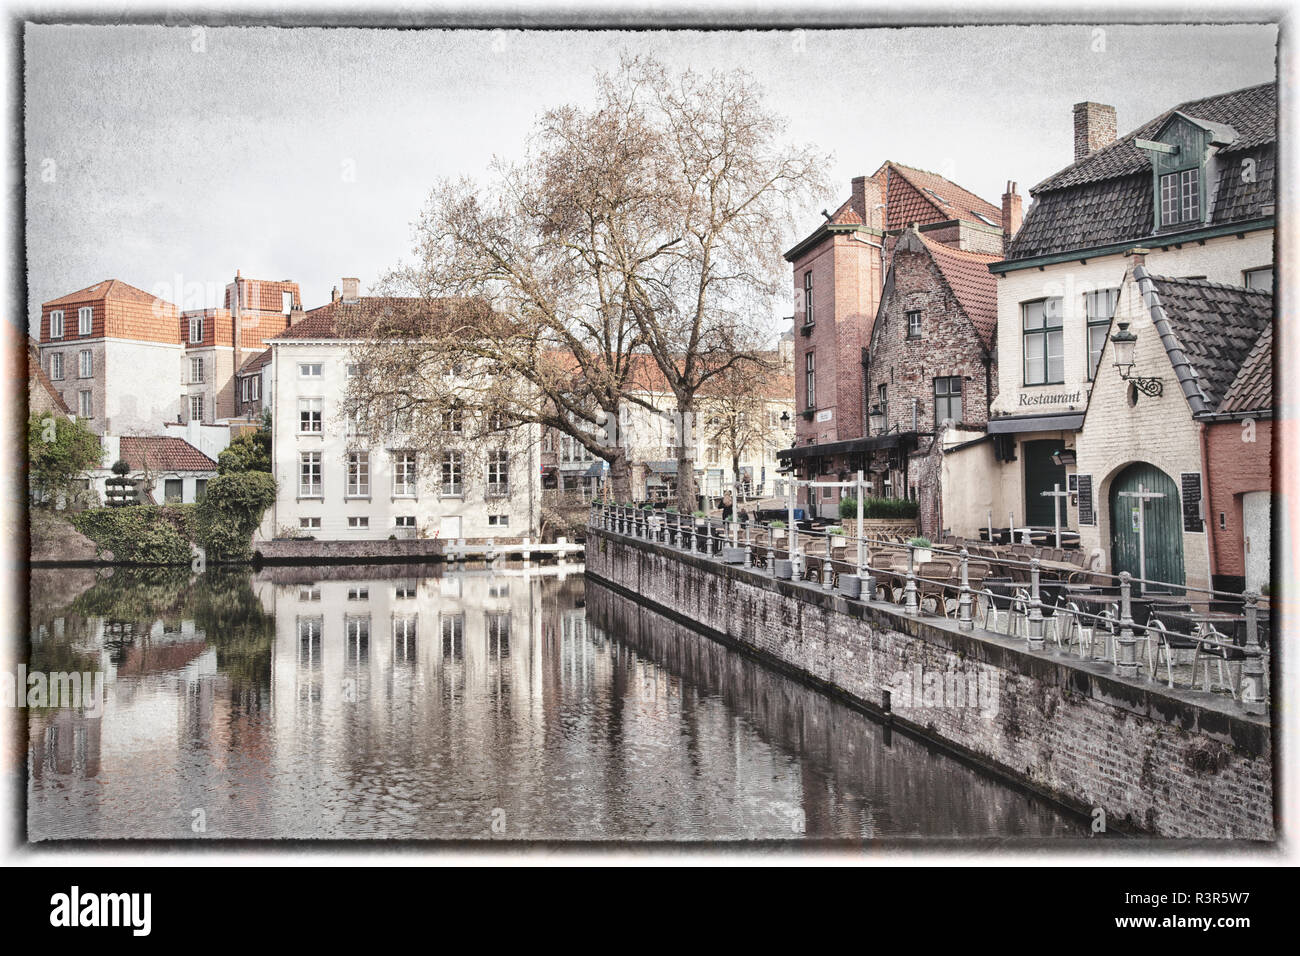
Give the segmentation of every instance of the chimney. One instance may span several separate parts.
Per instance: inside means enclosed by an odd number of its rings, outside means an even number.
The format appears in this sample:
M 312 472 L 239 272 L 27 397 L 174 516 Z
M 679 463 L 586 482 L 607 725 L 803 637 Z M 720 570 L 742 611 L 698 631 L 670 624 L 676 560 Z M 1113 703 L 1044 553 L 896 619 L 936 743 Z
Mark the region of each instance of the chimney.
M 884 200 L 882 188 L 880 182 L 872 178 L 859 177 L 854 180 L 854 195 L 855 205 L 861 203 L 859 211 L 866 226 L 874 229 L 883 230 L 884 226 Z
M 1019 229 L 1022 221 L 1022 200 L 1017 191 L 1017 183 L 1008 181 L 1006 190 L 1001 198 L 1001 217 L 1004 243 L 1009 243 Z
M 331 303 L 337 302 L 339 298 L 339 291 L 337 286 L 331 288 Z
M 342 280 L 342 299 L 344 303 L 355 303 L 359 301 L 359 278 L 344 277 Z
M 1074 160 L 1078 162 L 1092 153 L 1114 142 L 1117 134 L 1116 112 L 1113 106 L 1090 102 L 1083 102 L 1074 105 Z

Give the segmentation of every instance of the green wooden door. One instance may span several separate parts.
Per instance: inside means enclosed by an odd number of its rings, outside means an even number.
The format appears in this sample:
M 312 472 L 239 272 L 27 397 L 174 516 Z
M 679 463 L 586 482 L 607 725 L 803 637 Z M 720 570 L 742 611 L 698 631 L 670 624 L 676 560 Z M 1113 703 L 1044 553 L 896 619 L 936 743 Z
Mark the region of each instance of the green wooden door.
M 1056 484 L 1064 491 L 1067 486 L 1066 468 L 1052 462 L 1052 455 L 1063 449 L 1063 444 L 1059 439 L 1026 441 L 1021 444 L 1024 459 L 1026 496 L 1025 513 L 1027 526 L 1054 527 L 1055 501 L 1052 497 L 1043 497 L 1042 492 L 1051 492 Z M 1068 522 L 1066 506 L 1061 507 L 1061 526 L 1066 527 Z
M 1181 585 L 1185 583 L 1183 556 L 1183 529 L 1179 489 L 1174 480 L 1155 466 L 1145 463 L 1134 463 L 1120 473 L 1112 483 L 1109 496 L 1111 523 L 1111 557 L 1114 574 L 1126 570 L 1136 577 L 1141 575 L 1141 562 L 1139 558 L 1139 512 L 1137 499 L 1123 496 L 1121 492 L 1137 492 L 1140 486 L 1145 491 L 1164 495 L 1162 498 L 1145 499 L 1143 510 L 1145 526 L 1145 575 L 1147 579 Z

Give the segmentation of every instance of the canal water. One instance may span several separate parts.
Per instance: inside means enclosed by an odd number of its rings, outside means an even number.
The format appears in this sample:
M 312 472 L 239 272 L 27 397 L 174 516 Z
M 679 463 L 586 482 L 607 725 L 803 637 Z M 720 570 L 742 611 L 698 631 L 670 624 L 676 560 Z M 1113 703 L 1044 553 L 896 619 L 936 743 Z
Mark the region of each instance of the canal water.
M 102 707 L 28 709 L 28 827 L 31 840 L 292 838 L 315 839 L 662 841 L 987 839 L 1085 836 L 1087 823 L 919 743 L 603 588 L 577 570 L 506 565 L 495 570 L 400 566 L 284 568 L 237 572 L 36 570 L 32 579 L 30 671 L 102 673 Z

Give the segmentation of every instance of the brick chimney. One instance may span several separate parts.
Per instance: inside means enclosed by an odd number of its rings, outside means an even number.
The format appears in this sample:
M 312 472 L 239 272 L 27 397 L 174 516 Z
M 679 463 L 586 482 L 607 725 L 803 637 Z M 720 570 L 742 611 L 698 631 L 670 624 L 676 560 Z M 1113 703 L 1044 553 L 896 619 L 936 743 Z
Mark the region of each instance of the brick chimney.
M 1077 162 L 1101 148 L 1115 142 L 1117 134 L 1116 109 L 1112 106 L 1091 102 L 1084 102 L 1073 105 L 1074 123 L 1074 158 Z
M 1017 183 L 1008 180 L 1006 189 L 1001 198 L 1001 221 L 1004 238 L 1004 244 L 1009 243 L 1021 226 L 1022 218 L 1022 200 L 1017 191 Z
M 864 224 L 870 228 L 883 229 L 883 195 L 880 183 L 876 179 L 859 176 L 852 180 L 853 192 L 852 205 L 861 217 Z
M 342 280 L 342 301 L 345 303 L 355 303 L 359 301 L 359 278 L 345 277 Z

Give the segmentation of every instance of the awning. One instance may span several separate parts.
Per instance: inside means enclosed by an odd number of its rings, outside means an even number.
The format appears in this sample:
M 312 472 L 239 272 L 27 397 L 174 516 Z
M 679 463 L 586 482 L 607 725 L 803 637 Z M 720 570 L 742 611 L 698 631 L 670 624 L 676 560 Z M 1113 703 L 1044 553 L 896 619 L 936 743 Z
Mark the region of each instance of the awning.
M 646 466 L 651 473 L 660 474 L 676 474 L 678 469 L 676 460 L 670 461 L 650 461 L 646 462 Z
M 582 473 L 582 477 L 598 477 L 603 474 L 604 466 L 603 460 L 598 460 L 591 463 L 591 465 Z
M 914 443 L 917 432 L 894 432 L 888 434 L 814 445 L 797 446 L 776 451 L 778 458 L 791 460 L 812 457 L 822 457 L 895 447 L 904 442 Z
M 990 419 L 987 424 L 987 433 L 992 434 L 1006 434 L 1057 431 L 1078 431 L 1082 426 L 1085 415 L 1081 412 L 1068 414 L 1025 416 L 1010 416 Z

